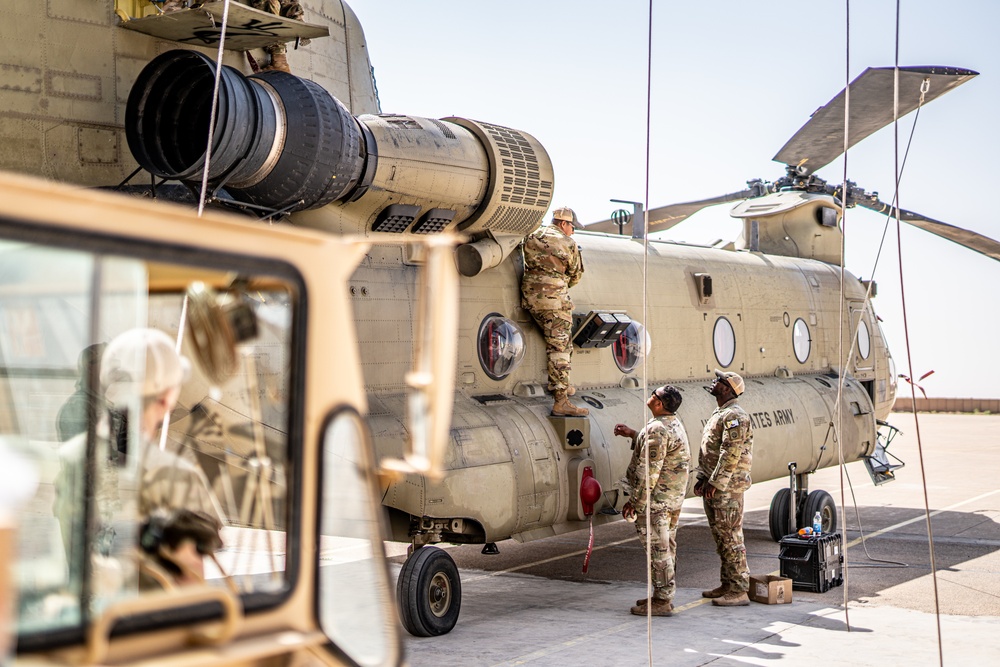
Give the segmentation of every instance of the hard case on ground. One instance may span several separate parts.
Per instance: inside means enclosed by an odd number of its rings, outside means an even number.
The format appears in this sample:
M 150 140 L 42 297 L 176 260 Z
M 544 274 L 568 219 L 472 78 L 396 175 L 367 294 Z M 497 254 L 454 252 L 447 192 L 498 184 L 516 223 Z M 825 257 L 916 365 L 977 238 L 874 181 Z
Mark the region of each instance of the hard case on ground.
M 841 533 L 832 533 L 813 537 L 801 537 L 794 534 L 783 537 L 780 542 L 780 576 L 792 579 L 793 589 L 823 593 L 831 588 L 842 584 L 843 549 Z

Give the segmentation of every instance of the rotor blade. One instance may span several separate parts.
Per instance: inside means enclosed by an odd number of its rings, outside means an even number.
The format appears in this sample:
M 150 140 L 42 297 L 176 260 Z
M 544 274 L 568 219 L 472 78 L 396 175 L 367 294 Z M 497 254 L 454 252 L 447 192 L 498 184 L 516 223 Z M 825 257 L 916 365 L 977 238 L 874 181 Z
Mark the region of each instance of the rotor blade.
M 748 189 L 707 199 L 689 202 L 673 204 L 649 210 L 649 233 L 667 230 L 706 207 L 741 200 L 751 196 L 755 191 Z M 586 225 L 585 230 L 610 233 L 618 233 L 619 229 L 618 224 L 612 220 L 606 220 Z M 633 216 L 633 221 L 623 226 L 623 230 L 633 224 L 643 224 L 643 220 Z
M 841 91 L 833 100 L 813 113 L 809 121 L 778 151 L 773 160 L 792 166 L 802 166 L 805 175 L 812 173 L 833 161 L 844 152 L 844 127 L 845 91 Z M 849 146 L 853 146 L 863 139 L 893 122 L 894 90 L 894 67 L 882 68 L 868 68 L 850 84 Z M 917 108 L 920 101 L 920 89 L 923 81 L 929 78 L 929 88 L 923 100 L 926 104 L 975 76 L 979 72 L 953 67 L 924 66 L 899 68 L 899 118 Z
M 926 231 L 944 238 L 996 260 L 1000 262 L 1000 242 L 978 233 L 961 228 L 903 209 L 899 209 L 899 216 L 901 220 Z M 874 200 L 858 200 L 857 204 L 866 208 L 895 217 L 895 210 L 890 205 L 876 199 Z

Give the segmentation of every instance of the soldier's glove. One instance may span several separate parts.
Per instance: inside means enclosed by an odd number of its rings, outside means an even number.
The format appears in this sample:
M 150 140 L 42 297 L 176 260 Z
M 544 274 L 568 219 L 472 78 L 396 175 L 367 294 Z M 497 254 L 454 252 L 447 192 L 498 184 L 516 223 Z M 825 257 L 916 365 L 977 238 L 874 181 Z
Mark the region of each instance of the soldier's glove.
M 157 510 L 142 524 L 140 532 L 140 548 L 155 559 L 159 565 L 175 576 L 181 574 L 180 568 L 173 562 L 163 557 L 162 545 L 174 551 L 184 540 L 192 539 L 200 555 L 210 555 L 222 547 L 221 526 L 216 519 L 202 512 L 182 509 L 178 510 Z

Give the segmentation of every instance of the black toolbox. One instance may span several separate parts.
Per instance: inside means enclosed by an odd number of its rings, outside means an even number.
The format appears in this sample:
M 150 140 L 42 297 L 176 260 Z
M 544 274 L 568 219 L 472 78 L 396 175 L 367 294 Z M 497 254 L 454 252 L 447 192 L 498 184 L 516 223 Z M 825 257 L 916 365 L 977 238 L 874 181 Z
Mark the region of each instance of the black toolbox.
M 794 534 L 783 537 L 780 541 L 780 576 L 792 579 L 794 590 L 812 591 L 822 593 L 843 583 L 843 555 L 842 538 L 840 533 L 831 533 L 813 537 L 807 537 Z

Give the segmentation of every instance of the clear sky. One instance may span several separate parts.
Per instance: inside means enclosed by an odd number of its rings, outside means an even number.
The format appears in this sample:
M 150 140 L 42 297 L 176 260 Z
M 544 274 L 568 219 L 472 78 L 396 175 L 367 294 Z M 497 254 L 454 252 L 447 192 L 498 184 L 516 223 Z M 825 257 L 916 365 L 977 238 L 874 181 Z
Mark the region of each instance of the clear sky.
M 610 198 L 644 201 L 646 184 L 648 2 L 573 0 L 484 2 L 473 0 L 348 0 L 364 26 L 383 111 L 429 117 L 462 116 L 514 127 L 537 137 L 554 163 L 556 182 L 553 206 L 571 205 L 584 222 L 605 219 L 615 207 Z M 818 107 L 826 103 L 867 67 L 891 66 L 895 61 L 896 1 L 876 0 L 850 2 L 850 32 L 843 1 L 760 3 L 735 0 L 654 3 L 648 204 L 651 208 L 741 190 L 749 178 L 776 180 L 784 168 L 770 159 Z M 974 69 L 981 74 L 922 110 L 900 187 L 901 207 L 1000 239 L 1000 213 L 994 209 L 1000 187 L 1000 46 L 1000 2 L 989 0 L 901 0 L 900 65 L 946 65 Z M 995 360 L 1000 332 L 1000 263 L 904 224 L 902 235 L 904 288 L 914 377 L 935 370 L 922 384 L 929 396 L 1000 398 L 1000 364 Z M 875 254 L 886 218 L 857 207 L 846 213 L 846 268 L 859 277 L 876 279 L 879 293 L 874 300 L 900 373 L 908 373 L 895 224 L 891 225 L 881 261 L 874 268 Z M 849 151 L 847 177 L 891 202 L 893 191 L 893 130 L 891 125 Z M 696 243 L 735 239 L 741 227 L 724 205 L 704 211 L 665 233 L 665 238 Z M 839 160 L 817 172 L 832 183 L 841 181 L 844 163 Z M 900 122 L 899 141 L 902 151 L 912 125 L 912 113 Z

